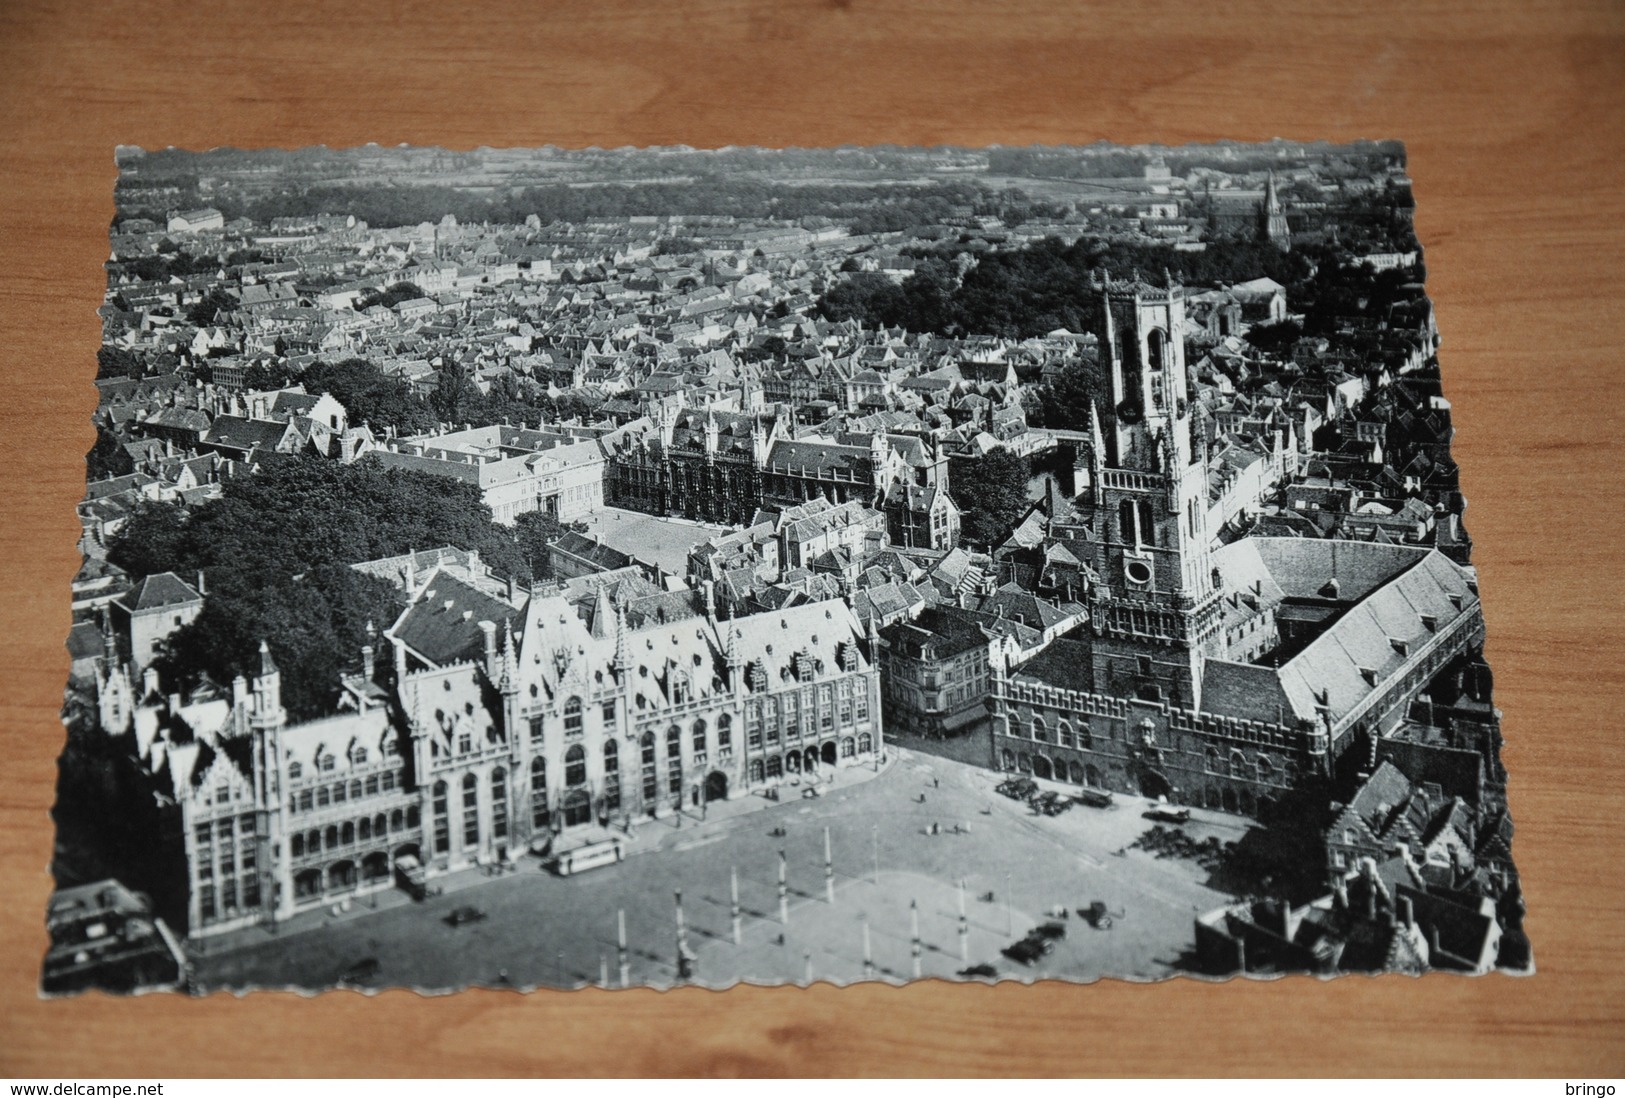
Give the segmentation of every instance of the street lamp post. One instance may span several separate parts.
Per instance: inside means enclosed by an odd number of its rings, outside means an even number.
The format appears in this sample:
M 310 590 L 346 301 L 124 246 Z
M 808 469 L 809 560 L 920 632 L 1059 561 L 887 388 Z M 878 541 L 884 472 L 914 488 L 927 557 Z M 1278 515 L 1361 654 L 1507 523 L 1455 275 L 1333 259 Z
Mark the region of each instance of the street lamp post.
M 735 946 L 741 944 L 741 922 L 737 868 L 736 866 L 730 869 L 730 911 L 732 927 L 732 935 Z
M 682 902 L 682 890 L 678 889 L 674 892 L 675 902 L 677 962 L 678 979 L 687 979 L 691 974 L 690 952 L 686 932 L 686 924 Z
M 966 908 L 966 891 L 965 882 L 962 877 L 958 883 L 958 932 L 961 958 L 962 962 L 968 965 L 969 959 L 968 922 Z
M 911 899 L 911 940 L 912 970 L 914 978 L 918 979 L 922 976 L 921 946 L 918 908 L 917 901 Z
M 862 918 L 863 956 L 863 974 L 865 980 L 872 980 L 874 976 L 874 966 L 872 954 L 871 936 L 869 923 L 866 912 Z
M 830 830 L 827 826 L 824 830 L 824 872 L 826 891 L 826 899 L 829 904 L 833 905 L 835 901 L 834 880 Z
M 630 987 L 629 963 L 624 909 L 619 909 L 617 916 L 617 954 L 620 984 L 622 988 Z
M 786 865 L 786 856 L 784 851 L 780 849 L 779 854 L 778 878 L 777 891 L 781 924 L 788 925 L 789 919 L 789 911 L 787 894 Z

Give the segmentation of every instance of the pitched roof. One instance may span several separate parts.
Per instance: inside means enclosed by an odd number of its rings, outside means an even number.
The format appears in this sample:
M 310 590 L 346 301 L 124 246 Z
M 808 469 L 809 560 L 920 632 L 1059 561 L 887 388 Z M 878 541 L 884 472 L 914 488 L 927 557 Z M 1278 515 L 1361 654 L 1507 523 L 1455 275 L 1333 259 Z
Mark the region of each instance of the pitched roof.
M 478 589 L 437 567 L 412 603 L 390 629 L 388 635 L 406 645 L 411 651 L 432 664 L 441 665 L 455 661 L 479 658 L 483 653 L 484 638 L 479 622 L 489 621 L 499 626 L 519 613 L 515 607 Z
M 202 601 L 202 596 L 195 589 L 172 572 L 164 572 L 143 578 L 118 600 L 130 612 L 152 611 Z

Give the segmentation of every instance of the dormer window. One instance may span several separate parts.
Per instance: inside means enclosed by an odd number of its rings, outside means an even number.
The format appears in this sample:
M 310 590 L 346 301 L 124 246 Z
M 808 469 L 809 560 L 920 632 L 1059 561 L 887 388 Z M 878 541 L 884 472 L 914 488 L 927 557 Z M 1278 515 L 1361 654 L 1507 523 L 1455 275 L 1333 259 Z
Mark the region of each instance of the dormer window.
M 301 763 L 294 761 L 289 764 L 288 769 L 288 777 L 290 781 L 300 780 L 302 773 L 302 767 Z
M 1394 651 L 1403 657 L 1408 655 L 1408 642 L 1402 639 L 1396 638 L 1389 638 L 1389 642 Z
M 1367 684 L 1373 686 L 1377 684 L 1378 679 L 1378 675 L 1376 670 L 1368 668 L 1359 668 L 1359 672 Z

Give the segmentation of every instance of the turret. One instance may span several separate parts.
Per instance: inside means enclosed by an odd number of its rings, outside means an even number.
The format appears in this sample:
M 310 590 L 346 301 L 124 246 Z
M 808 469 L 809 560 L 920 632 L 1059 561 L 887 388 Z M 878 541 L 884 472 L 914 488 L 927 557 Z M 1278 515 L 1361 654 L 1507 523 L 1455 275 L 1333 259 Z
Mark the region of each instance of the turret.
M 259 649 L 259 670 L 252 683 L 253 699 L 252 727 L 258 730 L 278 730 L 286 723 L 286 713 L 282 705 L 280 681 L 280 671 L 273 658 L 267 642 L 262 639 Z
M 877 493 L 883 493 L 886 487 L 885 478 L 885 465 L 888 447 L 883 434 L 877 432 L 871 435 L 869 449 L 872 468 L 873 486 Z

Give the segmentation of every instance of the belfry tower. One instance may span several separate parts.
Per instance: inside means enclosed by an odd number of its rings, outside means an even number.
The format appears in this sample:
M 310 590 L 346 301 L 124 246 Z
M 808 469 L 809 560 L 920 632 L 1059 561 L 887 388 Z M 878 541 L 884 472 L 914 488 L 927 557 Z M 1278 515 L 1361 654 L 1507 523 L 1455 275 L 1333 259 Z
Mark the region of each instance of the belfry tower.
M 1209 550 L 1206 444 L 1199 431 L 1184 350 L 1185 289 L 1166 276 L 1161 288 L 1136 280 L 1098 283 L 1102 319 L 1098 345 L 1110 388 L 1108 426 L 1101 431 L 1092 490 L 1095 515 L 1093 567 L 1098 580 L 1090 594 L 1095 689 L 1102 693 L 1162 700 L 1193 708 L 1198 700 L 1202 648 L 1217 632 L 1219 618 Z
M 1282 252 L 1291 251 L 1291 232 L 1283 207 L 1279 199 L 1274 174 L 1271 170 L 1268 177 L 1262 213 L 1264 235 L 1267 240 Z

